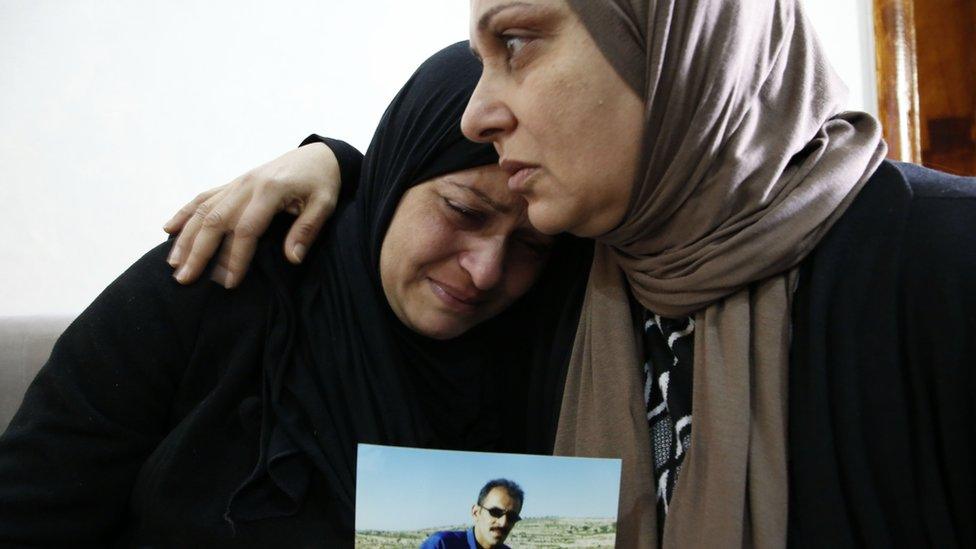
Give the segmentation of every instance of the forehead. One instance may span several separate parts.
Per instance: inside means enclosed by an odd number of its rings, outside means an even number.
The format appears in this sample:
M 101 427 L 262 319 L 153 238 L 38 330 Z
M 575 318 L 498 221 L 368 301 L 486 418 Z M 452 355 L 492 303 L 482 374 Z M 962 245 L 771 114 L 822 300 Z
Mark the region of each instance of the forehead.
M 506 488 L 500 487 L 494 487 L 487 495 L 483 504 L 485 508 L 498 507 L 507 510 L 515 509 L 518 505 L 518 501 L 510 496 Z

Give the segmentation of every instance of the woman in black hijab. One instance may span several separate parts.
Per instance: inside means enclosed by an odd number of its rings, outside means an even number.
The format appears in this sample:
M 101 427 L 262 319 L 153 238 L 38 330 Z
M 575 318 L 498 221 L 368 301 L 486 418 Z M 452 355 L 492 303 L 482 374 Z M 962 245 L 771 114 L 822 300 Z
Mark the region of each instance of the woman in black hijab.
M 522 246 L 520 264 L 549 262 L 532 292 L 498 315 L 529 287 L 501 283 L 508 291 L 452 285 L 439 277 L 444 270 L 419 271 L 420 280 L 468 325 L 437 332 L 427 317 L 410 316 L 418 307 L 387 278 L 383 260 L 399 207 L 431 185 L 470 187 L 498 161 L 491 147 L 465 141 L 458 123 L 481 69 L 463 42 L 443 50 L 422 65 L 393 101 L 381 121 L 362 166 L 358 189 L 342 206 L 301 268 L 286 263 L 276 246 L 286 224 L 278 221 L 260 244 L 252 274 L 230 294 L 209 283 L 179 288 L 163 263 L 168 244 L 154 249 L 115 282 L 65 331 L 0 443 L 0 542 L 49 545 L 194 546 L 351 546 L 354 520 L 356 443 L 498 451 L 547 452 L 551 449 L 565 363 L 580 302 L 564 297 L 581 289 L 584 270 L 588 257 L 579 242 L 564 240 L 543 252 L 543 236 L 527 232 L 524 216 L 504 226 L 505 246 Z M 454 216 L 465 232 L 484 220 L 448 195 L 428 217 Z M 356 167 L 356 153 L 340 142 L 330 141 L 350 179 Z M 410 237 L 421 240 L 434 233 L 419 225 Z M 386 263 L 408 262 L 391 251 Z M 403 505 L 418 505 L 405 493 Z

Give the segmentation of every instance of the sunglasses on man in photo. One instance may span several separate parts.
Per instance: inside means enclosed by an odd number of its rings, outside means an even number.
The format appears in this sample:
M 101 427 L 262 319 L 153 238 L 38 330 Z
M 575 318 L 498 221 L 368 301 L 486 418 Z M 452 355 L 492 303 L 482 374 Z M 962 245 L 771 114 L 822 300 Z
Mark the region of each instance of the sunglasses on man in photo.
M 513 510 L 509 510 L 507 511 L 498 507 L 487 508 L 481 505 L 477 505 L 488 512 L 493 517 L 497 519 L 507 516 L 509 522 L 513 524 L 518 522 L 522 519 L 519 514 Z

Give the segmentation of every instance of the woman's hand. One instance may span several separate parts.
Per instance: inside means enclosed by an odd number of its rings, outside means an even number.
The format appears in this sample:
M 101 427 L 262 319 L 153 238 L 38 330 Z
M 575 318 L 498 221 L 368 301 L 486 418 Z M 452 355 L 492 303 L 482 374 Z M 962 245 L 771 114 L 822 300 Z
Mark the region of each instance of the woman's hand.
M 211 278 L 227 288 L 235 287 L 243 278 L 255 252 L 257 241 L 277 213 L 283 210 L 298 215 L 284 242 L 284 253 L 291 263 L 300 263 L 325 221 L 334 211 L 341 183 L 339 164 L 331 149 L 323 143 L 312 143 L 288 152 L 278 158 L 251 170 L 227 184 L 202 193 L 182 208 L 163 227 L 170 234 L 179 233 L 167 261 L 176 269 L 175 277 L 181 284 L 188 284 L 196 280 L 223 241 L 217 261 L 211 272 Z

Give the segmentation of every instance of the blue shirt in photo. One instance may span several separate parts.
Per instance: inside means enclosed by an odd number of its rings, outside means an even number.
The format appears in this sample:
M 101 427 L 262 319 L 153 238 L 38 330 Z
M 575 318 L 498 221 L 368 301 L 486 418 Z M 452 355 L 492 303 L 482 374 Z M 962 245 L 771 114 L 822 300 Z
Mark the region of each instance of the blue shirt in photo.
M 465 531 L 442 531 L 434 533 L 423 542 L 419 549 L 479 549 L 474 533 L 473 527 Z M 501 544 L 498 549 L 509 549 L 507 545 Z

